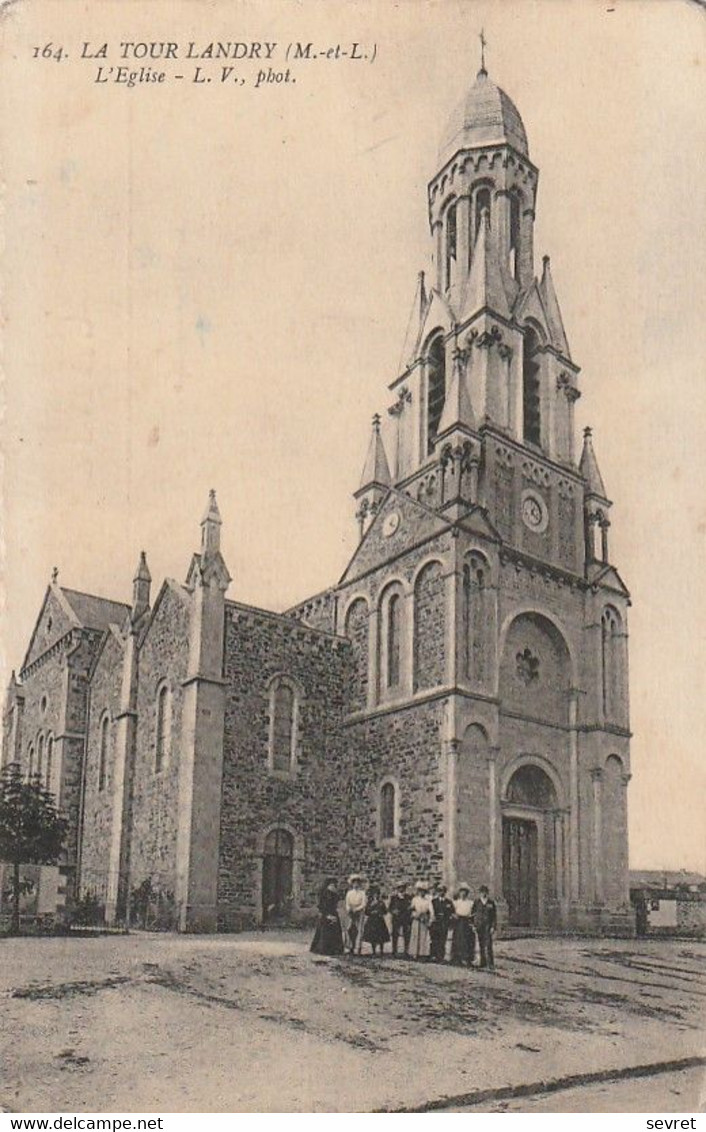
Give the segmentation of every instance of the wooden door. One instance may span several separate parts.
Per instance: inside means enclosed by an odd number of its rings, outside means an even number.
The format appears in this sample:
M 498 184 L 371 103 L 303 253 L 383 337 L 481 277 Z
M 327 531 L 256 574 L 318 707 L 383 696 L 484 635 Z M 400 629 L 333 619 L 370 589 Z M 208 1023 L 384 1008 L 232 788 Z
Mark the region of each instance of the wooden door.
M 532 821 L 514 818 L 505 818 L 503 822 L 503 886 L 504 896 L 508 906 L 508 921 L 511 926 L 536 926 L 538 919 L 537 831 L 536 824 Z
M 265 841 L 263 861 L 262 896 L 263 923 L 285 922 L 290 918 L 292 907 L 293 853 L 293 840 L 290 833 L 282 828 L 269 832 Z

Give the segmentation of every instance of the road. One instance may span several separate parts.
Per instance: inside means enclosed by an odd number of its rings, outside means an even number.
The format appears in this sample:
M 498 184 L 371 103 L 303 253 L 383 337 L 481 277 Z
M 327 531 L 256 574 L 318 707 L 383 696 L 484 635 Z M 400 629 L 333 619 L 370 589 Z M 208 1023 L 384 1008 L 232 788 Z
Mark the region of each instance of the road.
M 309 954 L 307 937 L 300 933 L 201 937 L 141 934 L 92 938 L 6 940 L 0 941 L 1 1060 L 0 1107 L 21 1112 L 288 1112 L 417 1111 L 431 1102 L 439 1109 L 466 1103 L 469 1095 L 564 1079 L 589 1072 L 603 1073 L 702 1055 L 706 991 L 703 943 L 535 938 L 498 942 L 498 974 L 384 958 L 327 959 Z M 580 1090 L 535 1097 L 532 1105 L 566 1105 L 538 1111 L 572 1111 L 572 1103 L 612 1104 L 611 1111 L 634 1111 L 635 1097 L 647 1096 L 665 1111 L 672 1095 L 658 1079 Z M 691 1089 L 694 1074 L 675 1081 Z

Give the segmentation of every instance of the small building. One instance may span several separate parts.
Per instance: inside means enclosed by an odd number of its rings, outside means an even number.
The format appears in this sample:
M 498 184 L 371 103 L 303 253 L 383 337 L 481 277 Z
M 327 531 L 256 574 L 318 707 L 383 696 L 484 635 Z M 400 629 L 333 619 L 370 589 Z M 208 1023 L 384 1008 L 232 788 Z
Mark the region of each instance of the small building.
M 636 913 L 638 935 L 678 935 L 701 937 L 706 935 L 706 876 L 688 871 L 647 870 L 630 871 L 630 897 Z

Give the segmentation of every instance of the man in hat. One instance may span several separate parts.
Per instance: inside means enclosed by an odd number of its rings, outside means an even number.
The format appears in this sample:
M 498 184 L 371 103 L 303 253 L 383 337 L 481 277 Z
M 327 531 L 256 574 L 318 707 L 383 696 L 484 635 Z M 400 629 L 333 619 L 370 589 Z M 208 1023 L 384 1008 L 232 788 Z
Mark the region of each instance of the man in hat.
M 361 874 L 351 874 L 348 880 L 349 887 L 345 899 L 345 907 L 348 918 L 348 933 L 349 954 L 353 955 L 356 951 L 360 952 L 363 934 L 363 924 L 367 898 Z
M 449 928 L 454 912 L 453 902 L 447 897 L 447 887 L 440 883 L 435 886 L 432 902 L 434 914 L 434 920 L 430 927 L 431 941 L 431 956 L 434 962 L 441 962 L 445 961 L 447 940 Z
M 494 972 L 493 937 L 497 921 L 497 912 L 495 903 L 489 896 L 489 888 L 484 885 L 479 888 L 479 897 L 473 902 L 472 917 L 480 949 L 480 968 Z
M 411 895 L 406 884 L 397 884 L 390 898 L 389 909 L 391 917 L 392 956 L 397 956 L 400 934 L 402 937 L 404 958 L 409 958 L 409 948 L 411 928 Z

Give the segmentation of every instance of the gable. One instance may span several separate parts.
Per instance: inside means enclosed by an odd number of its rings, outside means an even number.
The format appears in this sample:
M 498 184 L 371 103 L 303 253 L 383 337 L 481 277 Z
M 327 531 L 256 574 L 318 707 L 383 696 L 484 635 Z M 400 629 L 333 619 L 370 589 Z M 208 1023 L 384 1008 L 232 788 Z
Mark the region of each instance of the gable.
M 91 666 L 90 677 L 91 682 L 105 679 L 107 673 L 111 673 L 116 667 L 122 668 L 125 645 L 125 639 L 114 625 L 111 625 L 102 639 Z
M 410 355 L 403 358 L 403 364 L 409 366 L 420 356 L 427 339 L 431 332 L 440 328 L 445 334 L 449 332 L 454 321 L 452 312 L 445 298 L 437 290 L 431 290 L 426 309 L 420 318 L 416 335 L 410 333 L 404 350 Z
M 395 561 L 410 549 L 432 539 L 450 528 L 449 522 L 442 517 L 431 513 L 403 492 L 392 489 L 388 494 L 375 518 L 368 529 L 339 583 L 349 582 L 378 567 Z M 395 530 L 390 534 L 387 519 L 394 512 L 400 517 Z
M 628 590 L 618 572 L 614 567 L 598 563 L 592 563 L 588 566 L 587 575 L 587 579 L 593 587 L 609 590 L 629 599 L 630 595 Z
M 456 523 L 459 528 L 467 533 L 479 536 L 484 539 L 500 543 L 502 542 L 502 537 L 489 519 L 487 510 L 479 505 L 474 505 L 463 515 L 459 517 Z
M 78 619 L 56 588 L 50 586 L 47 590 L 30 640 L 29 646 L 21 667 L 21 672 L 42 655 L 72 629 L 80 626 Z
M 552 345 L 552 335 L 539 291 L 536 278 L 527 290 L 521 295 L 513 313 L 516 320 L 521 324 L 531 320 L 541 328 L 547 343 Z

